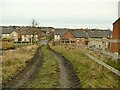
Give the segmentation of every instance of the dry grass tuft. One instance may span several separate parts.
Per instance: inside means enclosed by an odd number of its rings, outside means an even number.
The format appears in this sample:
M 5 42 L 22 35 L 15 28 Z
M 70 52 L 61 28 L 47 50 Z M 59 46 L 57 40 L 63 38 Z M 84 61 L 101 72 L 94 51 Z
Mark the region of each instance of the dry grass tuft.
M 30 60 L 33 56 L 35 52 L 38 47 L 37 45 L 32 45 L 30 46 L 23 46 L 25 47 L 18 48 L 14 50 L 8 50 L 3 52 L 3 59 L 2 68 L 2 72 L 3 82 L 4 82 L 16 75 L 16 74 L 24 68 L 27 64 L 26 62 L 29 62 Z

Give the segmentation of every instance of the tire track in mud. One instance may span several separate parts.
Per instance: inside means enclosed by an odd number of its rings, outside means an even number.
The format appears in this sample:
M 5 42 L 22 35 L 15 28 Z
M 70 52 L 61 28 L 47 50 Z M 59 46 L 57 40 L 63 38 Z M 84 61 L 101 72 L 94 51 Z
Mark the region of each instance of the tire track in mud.
M 49 47 L 49 48 L 54 55 L 57 60 L 59 66 L 60 72 L 60 79 L 59 80 L 60 86 L 57 87 L 59 88 L 81 88 L 80 81 L 72 65 L 69 61 L 70 60 L 65 59 L 64 56 L 63 56 Z
M 42 64 L 43 60 L 42 62 L 41 53 L 41 47 L 39 47 L 36 51 L 33 57 L 24 69 L 21 71 L 14 77 L 6 83 L 2 85 L 2 88 L 20 88 L 24 87 L 24 85 L 30 81 L 30 80 L 34 78 L 37 73 L 39 69 Z

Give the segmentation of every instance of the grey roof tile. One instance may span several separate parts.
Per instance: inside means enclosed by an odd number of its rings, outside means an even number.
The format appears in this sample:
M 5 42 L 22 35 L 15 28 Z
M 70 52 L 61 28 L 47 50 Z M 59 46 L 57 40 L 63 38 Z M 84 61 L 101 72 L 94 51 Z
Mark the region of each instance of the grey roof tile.
M 9 34 L 13 32 L 13 31 L 18 32 L 19 30 L 18 29 L 8 28 L 2 28 L 2 34 Z
M 84 31 L 70 31 L 74 36 L 76 38 L 86 38 L 87 37 Z
M 69 30 L 57 30 L 53 33 L 56 35 L 60 35 L 61 37 L 65 35 Z
M 88 36 L 91 38 L 98 38 L 109 37 L 111 35 L 111 31 L 109 30 L 90 30 L 88 31 L 87 32 Z

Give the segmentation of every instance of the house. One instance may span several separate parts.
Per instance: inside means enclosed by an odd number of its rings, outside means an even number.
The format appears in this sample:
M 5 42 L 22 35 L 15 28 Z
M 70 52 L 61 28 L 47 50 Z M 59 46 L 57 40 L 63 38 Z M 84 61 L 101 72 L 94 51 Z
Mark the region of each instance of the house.
M 87 37 L 84 31 L 74 30 L 68 30 L 64 29 L 66 30 L 56 30 L 54 34 L 54 41 L 59 41 L 60 43 L 69 44 L 77 44 L 86 45 L 87 44 L 86 41 Z
M 111 40 L 110 51 L 110 52 L 115 53 L 115 52 L 120 54 L 120 18 L 118 19 L 113 23 L 113 27 L 112 36 L 110 40 Z
M 21 41 L 26 42 L 32 42 L 33 39 L 34 38 L 35 41 L 38 41 L 38 36 L 39 35 L 35 34 L 33 38 L 33 35 L 33 34 L 34 33 L 30 32 L 24 30 L 22 31 L 21 32 L 22 37 L 21 35 L 22 39 Z
M 87 36 L 85 32 L 86 31 L 78 30 L 76 31 L 70 31 L 72 35 L 73 35 L 75 39 L 74 38 L 75 43 L 86 46 L 87 44 Z
M 60 40 L 64 35 L 64 34 L 68 32 L 68 30 L 56 30 L 54 33 L 54 41 L 60 41 Z
M 63 41 L 65 42 L 63 43 L 76 44 L 74 43 L 78 44 L 85 45 L 87 44 L 86 41 L 87 37 L 84 31 L 75 30 L 71 30 L 69 31 L 63 35 L 62 40 Z
M 14 39 L 14 41 L 18 41 L 18 38 L 20 38 L 18 34 L 19 34 L 19 30 L 18 29 L 8 28 L 2 28 L 2 38 Z
M 103 49 L 102 50 L 108 49 L 109 45 L 109 42 L 104 41 L 108 39 L 109 39 L 111 34 L 111 31 L 109 30 L 87 30 L 86 33 L 89 39 L 88 40 L 88 48 L 92 48 L 97 49 L 95 48 L 99 49 Z
M 5 39 L 9 38 L 7 39 L 13 39 L 15 43 L 16 42 L 20 41 L 25 42 L 31 42 L 33 38 L 33 36 L 32 32 L 30 32 L 23 30 L 12 28 L 2 28 L 1 32 L 2 30 L 2 38 L 7 38 Z M 36 33 L 34 36 L 34 40 L 37 41 L 38 41 L 38 36 Z

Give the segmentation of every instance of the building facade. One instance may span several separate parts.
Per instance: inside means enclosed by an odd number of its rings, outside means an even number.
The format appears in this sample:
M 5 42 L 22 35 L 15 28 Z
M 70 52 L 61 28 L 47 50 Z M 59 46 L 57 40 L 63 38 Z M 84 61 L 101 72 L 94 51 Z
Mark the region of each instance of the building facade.
M 4 28 L 6 29 L 2 29 L 2 38 L 11 39 L 15 40 L 13 41 L 18 41 L 18 31 L 20 30 L 14 29 L 8 29 Z
M 82 45 L 86 45 L 86 41 L 87 37 L 84 31 L 80 31 L 76 30 L 78 31 L 72 30 L 59 30 L 55 32 L 54 37 L 54 41 L 58 41 L 63 44 L 71 44 Z
M 9 39 L 13 39 L 15 43 L 16 42 L 20 41 L 25 42 L 31 42 L 34 38 L 34 41 L 38 41 L 38 34 L 35 34 L 33 38 L 33 34 L 32 33 L 25 30 L 25 31 L 19 29 L 7 28 L 2 28 L 2 38 Z
M 26 42 L 32 42 L 34 38 L 35 41 L 38 41 L 38 35 L 37 34 L 33 35 L 31 32 L 25 31 L 21 31 L 21 33 L 22 37 L 21 35 L 22 39 L 21 41 Z M 33 38 L 33 36 L 34 36 L 34 37 Z
M 88 48 L 98 49 L 103 50 L 108 50 L 109 46 L 109 42 L 108 42 L 104 40 L 108 40 L 110 38 L 111 32 L 110 30 L 90 30 L 92 31 L 87 31 L 88 39 L 89 43 L 88 41 Z

